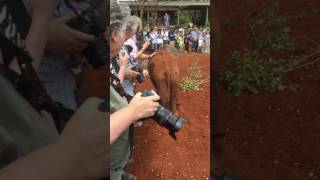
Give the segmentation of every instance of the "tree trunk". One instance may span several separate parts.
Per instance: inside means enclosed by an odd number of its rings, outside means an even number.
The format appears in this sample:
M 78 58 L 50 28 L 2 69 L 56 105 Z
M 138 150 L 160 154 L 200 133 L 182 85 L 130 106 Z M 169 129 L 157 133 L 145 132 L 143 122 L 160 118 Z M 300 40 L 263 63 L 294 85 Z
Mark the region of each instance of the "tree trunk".
M 217 61 L 221 61 L 222 45 L 222 28 L 221 21 L 222 23 L 221 8 L 222 0 L 214 0 L 212 11 L 213 18 L 211 20 L 212 27 L 213 33 L 212 32 L 213 38 L 213 49 L 212 53 L 213 58 L 212 65 L 213 95 L 213 117 L 211 125 L 213 127 L 211 132 L 212 136 L 211 141 L 212 141 L 211 146 L 211 152 L 212 156 L 211 162 L 213 162 L 212 166 L 213 168 L 211 172 L 215 174 L 219 174 L 222 173 L 222 154 L 223 142 L 222 133 L 223 135 L 222 123 L 218 116 L 217 117 L 218 111 L 218 106 L 217 99 L 220 97 L 217 97 L 217 79 L 218 81 Z

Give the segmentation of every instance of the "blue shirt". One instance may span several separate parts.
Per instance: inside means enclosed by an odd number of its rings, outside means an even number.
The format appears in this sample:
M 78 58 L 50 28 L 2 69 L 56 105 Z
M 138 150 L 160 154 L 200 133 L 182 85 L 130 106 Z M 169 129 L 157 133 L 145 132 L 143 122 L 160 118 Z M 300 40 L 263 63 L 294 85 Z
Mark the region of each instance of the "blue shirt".
M 169 37 L 170 41 L 173 41 L 175 37 L 175 35 L 174 31 L 169 31 Z

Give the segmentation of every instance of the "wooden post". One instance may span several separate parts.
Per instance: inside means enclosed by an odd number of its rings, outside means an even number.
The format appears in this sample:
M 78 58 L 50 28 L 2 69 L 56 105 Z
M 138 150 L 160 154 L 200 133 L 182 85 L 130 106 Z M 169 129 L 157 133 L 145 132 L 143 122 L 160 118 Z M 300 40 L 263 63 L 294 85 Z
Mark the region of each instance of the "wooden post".
M 205 26 L 208 26 L 208 22 L 209 18 L 208 19 L 209 15 L 209 7 L 206 7 L 206 15 Z
M 221 11 L 222 0 L 214 0 L 212 4 L 213 8 L 211 8 L 213 17 L 211 21 L 213 33 L 210 34 L 213 36 L 210 40 L 214 39 L 212 55 L 212 62 L 211 66 L 213 67 L 211 72 L 213 85 L 213 107 L 211 107 L 213 110 L 213 115 L 211 125 L 212 129 L 211 130 L 211 152 L 212 156 L 211 163 L 214 163 L 210 166 L 214 168 L 210 171 L 215 174 L 219 174 L 222 173 L 222 167 L 223 159 L 222 161 L 223 153 L 223 128 L 221 120 L 217 115 L 219 112 L 219 105 L 218 107 L 219 98 L 217 95 L 217 79 L 218 81 L 217 61 L 221 61 L 222 45 L 222 27 L 221 22 L 223 22 L 222 18 Z
M 177 12 L 179 14 L 177 15 L 178 19 L 178 23 L 177 23 L 179 27 L 180 23 L 180 6 Z
M 147 25 L 149 29 L 150 26 L 150 9 L 148 9 L 147 12 Z

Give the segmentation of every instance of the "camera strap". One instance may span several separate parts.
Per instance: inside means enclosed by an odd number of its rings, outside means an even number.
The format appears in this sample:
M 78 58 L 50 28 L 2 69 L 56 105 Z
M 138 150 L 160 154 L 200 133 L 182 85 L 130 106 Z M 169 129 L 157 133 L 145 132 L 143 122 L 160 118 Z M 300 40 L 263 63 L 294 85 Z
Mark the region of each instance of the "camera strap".
M 120 79 L 112 73 L 110 73 L 110 82 L 113 87 L 119 94 L 120 95 L 123 97 L 125 97 L 127 100 L 129 104 L 130 100 L 131 102 L 132 96 L 128 95 L 125 91 L 121 84 Z
M 120 69 L 120 67 L 117 61 L 117 57 L 115 57 L 111 59 L 112 69 L 113 67 L 114 73 L 118 74 Z
M 58 128 L 60 122 L 57 108 L 54 103 L 48 95 L 41 82 L 37 74 L 32 65 L 32 59 L 29 55 L 25 50 L 25 42 L 24 40 L 27 34 L 31 21 L 32 20 L 28 21 L 28 18 L 23 17 L 30 17 L 24 6 L 20 0 L 0 0 L 0 10 L 1 14 L 0 23 L 0 46 L 3 58 L 4 64 L 1 64 L 0 69 L 0 74 L 6 78 L 15 88 L 19 94 L 27 100 L 36 111 L 40 113 L 43 110 L 45 110 L 51 114 Z M 17 59 L 21 75 L 10 69 L 9 66 L 14 57 Z
M 111 84 L 114 88 L 119 94 L 127 99 L 128 103 L 131 101 L 132 97 L 133 96 L 128 95 L 125 91 L 120 82 L 120 79 L 114 75 L 115 74 L 110 73 L 110 82 Z M 130 125 L 129 130 L 129 138 L 130 152 L 130 157 L 131 157 L 133 149 L 134 133 L 134 125 Z

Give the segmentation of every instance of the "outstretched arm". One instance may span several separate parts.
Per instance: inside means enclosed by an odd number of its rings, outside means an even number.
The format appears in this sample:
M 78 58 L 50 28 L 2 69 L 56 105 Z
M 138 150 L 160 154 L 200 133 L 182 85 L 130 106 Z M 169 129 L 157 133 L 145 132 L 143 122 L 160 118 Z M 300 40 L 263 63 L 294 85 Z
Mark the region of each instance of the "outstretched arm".
M 47 40 L 48 28 L 49 22 L 52 16 L 53 11 L 56 6 L 57 0 L 30 0 L 30 8 L 31 6 L 30 12 L 32 19 L 32 21 L 29 32 L 26 39 L 26 48 L 30 55 L 33 59 L 33 64 L 36 71 L 39 67 L 41 59 Z

